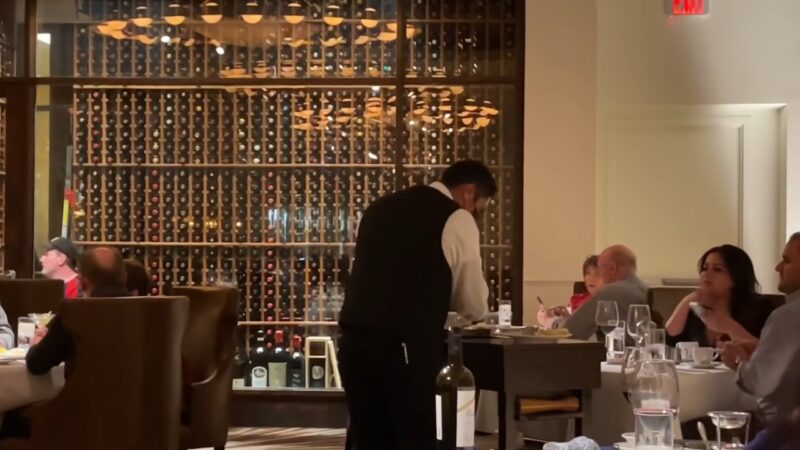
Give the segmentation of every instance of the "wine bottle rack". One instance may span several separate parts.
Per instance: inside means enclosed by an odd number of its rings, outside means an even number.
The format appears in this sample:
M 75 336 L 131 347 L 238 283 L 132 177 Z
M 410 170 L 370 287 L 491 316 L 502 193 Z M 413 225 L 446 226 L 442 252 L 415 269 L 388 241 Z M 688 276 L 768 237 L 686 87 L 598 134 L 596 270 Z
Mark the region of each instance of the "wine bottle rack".
M 518 200 L 512 181 L 519 168 L 514 166 L 519 137 L 512 112 L 519 109 L 513 82 L 518 73 L 517 0 L 304 1 L 299 11 L 289 1 L 259 2 L 264 16 L 255 26 L 241 20 L 246 1 L 222 1 L 221 21 L 207 24 L 201 1 L 133 0 L 79 0 L 79 20 L 71 24 L 75 59 L 67 71 L 54 66 L 54 74 L 77 76 L 72 99 L 72 182 L 76 195 L 70 236 L 83 246 L 111 245 L 144 262 L 154 281 L 153 295 L 177 285 L 231 285 L 240 288 L 240 320 L 248 347 L 261 338 L 269 345 L 277 328 L 289 335 L 332 335 L 351 266 L 358 223 L 366 206 L 381 196 L 412 185 L 434 182 L 444 167 L 465 157 L 483 160 L 495 173 L 500 191 L 480 220 L 485 271 L 493 301 L 512 296 L 513 211 Z M 450 77 L 498 77 L 498 84 L 457 85 Z M 141 78 L 133 85 L 98 85 L 96 78 Z M 406 33 L 398 33 L 398 5 L 405 5 Z M 186 16 L 180 25 L 169 24 L 177 13 Z M 405 82 L 391 83 L 401 75 L 395 67 L 404 67 Z M 349 83 L 331 83 L 330 78 L 355 78 Z M 403 44 L 405 59 L 398 63 L 397 47 Z M 145 28 L 133 20 L 153 19 Z

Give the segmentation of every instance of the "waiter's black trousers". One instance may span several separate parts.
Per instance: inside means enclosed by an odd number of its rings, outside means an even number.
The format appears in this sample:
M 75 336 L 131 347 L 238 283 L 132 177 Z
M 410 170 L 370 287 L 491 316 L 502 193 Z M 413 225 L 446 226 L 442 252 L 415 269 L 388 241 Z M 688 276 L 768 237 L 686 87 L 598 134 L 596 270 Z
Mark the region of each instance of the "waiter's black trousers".
M 350 415 L 349 442 L 352 446 L 346 450 L 435 450 L 435 378 L 439 369 L 434 358 L 416 357 L 421 355 L 408 346 L 404 349 L 400 341 L 383 339 L 372 334 L 344 333 L 340 342 L 340 367 Z

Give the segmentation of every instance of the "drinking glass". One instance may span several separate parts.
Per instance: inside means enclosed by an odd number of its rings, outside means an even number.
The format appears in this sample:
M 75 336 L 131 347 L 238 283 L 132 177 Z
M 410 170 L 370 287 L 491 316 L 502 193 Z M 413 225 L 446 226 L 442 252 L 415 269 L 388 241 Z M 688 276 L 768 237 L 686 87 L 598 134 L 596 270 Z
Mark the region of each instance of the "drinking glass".
M 597 304 L 595 314 L 595 323 L 607 337 L 613 330 L 617 328 L 619 320 L 619 315 L 617 303 L 613 301 L 598 301 Z
M 716 428 L 717 434 L 717 440 L 716 449 L 739 449 L 743 448 L 747 445 L 749 438 L 749 428 L 750 414 L 746 412 L 728 411 L 711 411 L 708 414 Z M 743 437 L 741 431 L 744 427 L 744 432 Z M 722 434 L 726 434 L 725 438 Z
M 625 321 L 618 321 L 618 325 L 610 334 L 606 336 L 607 360 L 620 360 L 624 357 L 624 353 L 626 348 L 625 343 L 626 330 L 625 329 Z
M 644 349 L 637 347 L 626 347 L 624 351 L 621 370 L 622 376 L 622 392 L 628 402 L 630 403 L 630 393 L 633 388 L 635 378 L 635 374 L 638 370 L 641 363 L 645 358 L 645 354 Z
M 678 411 L 680 402 L 678 377 L 674 361 L 666 360 L 656 360 L 644 358 L 638 365 L 632 375 L 632 383 L 630 387 L 630 400 L 634 411 L 652 411 L 669 412 L 675 416 Z
M 639 346 L 641 343 L 640 328 L 640 323 L 645 321 L 649 322 L 651 318 L 650 313 L 649 305 L 632 305 L 628 307 L 627 322 L 628 333 L 635 341 Z
M 638 450 L 672 450 L 674 445 L 673 432 L 673 414 L 668 411 L 648 411 L 643 410 L 635 413 L 635 448 Z
M 26 348 L 30 347 L 33 338 L 35 334 L 36 328 L 36 324 L 34 320 L 28 317 L 19 317 L 18 320 L 17 336 L 18 340 L 17 345 L 20 348 Z
M 666 334 L 665 329 L 651 328 L 647 330 L 645 337 L 645 347 L 647 350 L 651 359 L 671 359 L 667 357 Z
M 513 315 L 511 301 L 509 300 L 498 300 L 498 322 L 500 326 L 510 326 L 512 323 Z

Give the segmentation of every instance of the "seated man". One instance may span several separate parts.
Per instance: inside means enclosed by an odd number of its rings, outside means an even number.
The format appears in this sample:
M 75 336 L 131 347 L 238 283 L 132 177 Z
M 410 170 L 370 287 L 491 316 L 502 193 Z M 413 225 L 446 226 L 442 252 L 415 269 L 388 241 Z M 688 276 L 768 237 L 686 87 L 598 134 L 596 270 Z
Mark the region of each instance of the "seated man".
M 126 286 L 131 296 L 146 296 L 150 294 L 151 284 L 150 278 L 142 263 L 135 259 L 126 259 L 124 260 L 126 272 Z
M 7 315 L 4 310 L 0 306 L 0 347 L 8 349 L 13 348 L 15 343 L 14 335 L 13 330 L 8 321 Z
M 797 325 L 800 321 L 800 233 L 795 233 L 789 240 L 785 247 L 782 260 L 776 268 L 780 278 L 778 289 L 787 295 L 785 305 L 779 308 L 770 315 L 762 332 L 760 339 L 747 342 L 731 342 L 723 345 L 721 351 L 724 363 L 737 371 L 737 383 L 741 389 L 757 398 L 760 412 L 770 425 L 789 420 L 800 398 L 800 342 Z M 756 440 L 749 448 L 758 449 L 778 449 L 768 428 L 765 435 Z M 760 442 L 769 444 L 756 445 Z
M 628 306 L 639 304 L 647 304 L 647 298 L 648 286 L 636 276 L 637 267 L 636 256 L 630 249 L 621 245 L 616 245 L 605 249 L 598 257 L 598 269 L 603 282 L 603 287 L 584 305 L 572 315 L 563 307 L 548 309 L 540 309 L 537 317 L 541 325 L 546 328 L 563 327 L 569 329 L 575 339 L 588 339 L 596 334 L 595 314 L 598 301 L 616 301 L 618 305 L 619 320 L 626 320 Z
M 125 268 L 121 254 L 115 248 L 105 247 L 98 247 L 84 252 L 80 260 L 81 282 L 84 294 L 88 297 L 121 297 L 130 296 L 125 284 Z M 33 340 L 34 345 L 30 348 L 26 356 L 27 368 L 33 374 L 43 374 L 62 363 L 66 361 L 65 376 L 69 378 L 72 360 L 76 354 L 72 337 L 64 327 L 60 317 L 56 316 L 47 328 L 40 328 Z
M 79 254 L 75 246 L 68 238 L 58 237 L 51 240 L 47 245 L 44 254 L 40 257 L 39 261 L 42 266 L 42 274 L 51 279 L 61 279 L 64 283 L 64 299 L 71 299 L 80 297 L 80 283 L 76 269 L 78 261 Z

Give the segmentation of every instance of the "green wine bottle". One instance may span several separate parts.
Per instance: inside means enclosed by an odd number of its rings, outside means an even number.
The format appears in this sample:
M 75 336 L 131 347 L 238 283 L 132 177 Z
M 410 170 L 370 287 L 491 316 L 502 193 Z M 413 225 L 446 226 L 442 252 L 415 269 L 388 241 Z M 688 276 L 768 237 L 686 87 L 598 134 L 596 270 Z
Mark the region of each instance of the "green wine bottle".
M 462 354 L 462 337 L 459 329 L 451 329 L 448 340 L 448 362 L 438 374 L 436 382 L 436 416 L 437 450 L 474 450 L 475 406 L 475 384 L 473 374 L 463 365 Z

